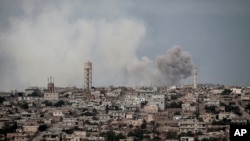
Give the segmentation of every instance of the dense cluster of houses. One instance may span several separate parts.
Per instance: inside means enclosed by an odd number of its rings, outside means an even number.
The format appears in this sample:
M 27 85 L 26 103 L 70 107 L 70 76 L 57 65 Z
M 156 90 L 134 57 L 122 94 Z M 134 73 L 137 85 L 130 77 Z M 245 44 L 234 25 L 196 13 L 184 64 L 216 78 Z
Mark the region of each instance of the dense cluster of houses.
M 13 91 L 0 93 L 1 102 L 0 117 L 0 140 L 26 141 L 31 140 L 58 141 L 89 141 L 87 140 L 95 141 L 118 140 L 122 141 L 145 140 L 169 140 L 173 141 L 216 140 L 229 140 L 229 132 L 230 124 L 248 124 L 250 118 L 247 106 L 250 101 L 250 87 L 240 87 L 209 85 L 202 85 L 195 89 L 189 86 L 181 87 L 138 87 L 134 88 L 122 87 L 112 87 L 94 88 L 90 91 L 85 91 L 74 87 L 66 88 L 54 88 L 53 91 L 36 87 L 27 88 L 24 92 Z

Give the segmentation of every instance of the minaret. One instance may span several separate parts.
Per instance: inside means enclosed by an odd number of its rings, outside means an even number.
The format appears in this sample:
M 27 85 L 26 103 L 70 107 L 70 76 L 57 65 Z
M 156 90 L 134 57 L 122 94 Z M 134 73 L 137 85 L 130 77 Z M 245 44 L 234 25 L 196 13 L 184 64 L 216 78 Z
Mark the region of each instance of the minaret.
M 54 77 L 53 79 L 51 75 L 48 79 L 48 87 L 47 88 L 49 93 L 53 93 L 55 91 L 54 84 Z
M 92 63 L 88 61 L 89 62 L 84 63 L 84 89 L 87 90 L 91 90 L 92 86 Z
M 193 89 L 196 89 L 197 87 L 197 68 L 195 67 L 193 71 Z

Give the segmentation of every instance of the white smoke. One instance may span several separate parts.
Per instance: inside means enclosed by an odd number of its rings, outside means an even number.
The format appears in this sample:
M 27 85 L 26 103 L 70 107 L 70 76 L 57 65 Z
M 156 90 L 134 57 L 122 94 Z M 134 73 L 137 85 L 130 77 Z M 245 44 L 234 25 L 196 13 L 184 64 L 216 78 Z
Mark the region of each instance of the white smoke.
M 46 86 L 47 79 L 51 74 L 55 79 L 55 86 L 75 86 L 82 87 L 83 81 L 83 63 L 88 60 L 93 62 L 93 85 L 99 85 L 124 84 L 123 78 L 120 74 L 128 64 L 137 60 L 136 52 L 139 44 L 145 35 L 146 29 L 143 23 L 134 19 L 123 17 L 112 20 L 108 20 L 100 18 L 94 19 L 81 18 L 70 21 L 70 10 L 64 7 L 56 8 L 46 8 L 34 18 L 23 18 L 23 19 L 12 17 L 10 23 L 11 28 L 5 33 L 0 33 L 0 59 L 1 57 L 0 66 L 0 90 L 23 89 L 29 86 Z M 30 15 L 30 9 L 27 13 Z
M 93 64 L 93 85 L 99 86 L 118 85 L 149 85 L 152 83 L 156 85 L 163 85 L 179 83 L 183 79 L 188 77 L 192 68 L 192 61 L 190 56 L 176 47 L 168 51 L 166 55 L 158 56 L 155 62 L 146 57 L 139 58 L 136 53 L 141 42 L 146 35 L 146 28 L 143 22 L 132 18 L 122 17 L 116 18 L 112 20 L 108 20 L 101 18 L 92 19 L 84 18 L 69 20 L 71 17 L 71 9 L 64 6 L 58 8 L 52 7 L 47 7 L 43 9 L 35 15 L 31 15 L 34 8 L 26 9 L 26 14 L 32 17 L 20 18 L 11 17 L 10 28 L 4 33 L 0 33 L 0 90 L 23 89 L 29 86 L 46 86 L 47 78 L 52 75 L 55 79 L 55 86 L 73 86 L 82 87 L 83 81 L 83 62 L 90 60 Z

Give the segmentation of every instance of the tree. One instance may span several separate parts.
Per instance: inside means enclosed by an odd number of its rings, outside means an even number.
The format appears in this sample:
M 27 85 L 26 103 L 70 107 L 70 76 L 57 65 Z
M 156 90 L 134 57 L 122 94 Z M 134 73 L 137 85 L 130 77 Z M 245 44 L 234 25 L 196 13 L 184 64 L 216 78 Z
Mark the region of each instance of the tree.
M 138 140 L 142 140 L 143 138 L 143 134 L 146 132 L 141 129 L 137 128 L 138 129 L 134 129 L 134 130 L 129 132 L 128 135 L 129 136 L 134 136 L 138 138 Z
M 24 109 L 28 109 L 29 107 L 28 108 L 28 103 L 24 103 L 20 106 Z
M 2 102 L 5 101 L 5 98 L 1 97 L 0 98 L 0 104 L 4 103 Z
M 227 95 L 231 94 L 232 90 L 228 89 L 224 89 L 222 93 L 220 94 L 223 95 Z
M 106 104 L 105 110 L 106 114 L 108 114 L 109 108 L 108 104 L 107 106 Z
M 129 128 L 133 128 L 133 125 L 131 124 L 129 124 Z
M 250 110 L 250 101 L 246 106 L 245 108 L 248 110 Z
M 180 115 L 182 114 L 178 111 L 177 111 L 173 114 L 176 115 Z
M 166 135 L 166 139 L 177 139 L 177 132 L 175 131 L 168 131 Z
M 145 121 L 144 119 L 140 127 L 142 129 L 146 129 L 147 125 L 146 119 Z
M 45 100 L 47 101 L 44 101 L 44 104 L 47 106 L 53 106 L 53 104 L 49 101 Z
M 117 134 L 112 130 L 110 130 L 105 133 L 105 137 L 107 141 L 119 141 L 119 139 L 125 139 L 126 137 L 122 134 L 121 133 Z
M 38 130 L 42 132 L 46 130 L 47 129 L 47 125 L 43 124 L 44 125 L 40 125 L 38 128 Z
M 98 114 L 97 110 L 95 109 L 92 110 L 92 111 L 94 115 Z
M 54 106 L 57 107 L 61 107 L 66 104 L 65 103 L 63 100 L 61 100 L 57 102 L 57 104 L 56 102 Z

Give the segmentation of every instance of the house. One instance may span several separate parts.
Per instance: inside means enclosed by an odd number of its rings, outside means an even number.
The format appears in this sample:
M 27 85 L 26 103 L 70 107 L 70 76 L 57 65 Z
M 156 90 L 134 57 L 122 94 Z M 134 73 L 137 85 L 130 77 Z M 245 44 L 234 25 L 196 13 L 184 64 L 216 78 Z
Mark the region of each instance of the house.
M 196 106 L 193 105 L 189 103 L 185 103 L 183 104 L 182 105 L 182 111 L 189 111 L 193 112 L 196 111 Z
M 63 118 L 63 120 L 62 125 L 68 127 L 73 127 L 77 125 L 77 120 L 74 118 Z
M 135 113 L 133 112 L 127 112 L 126 115 L 126 119 L 131 119 L 135 118 Z
M 63 139 L 63 141 L 80 141 L 80 137 L 78 136 L 76 136 L 72 134 L 67 134 L 62 137 Z
M 114 111 L 113 113 L 112 111 L 112 116 L 114 120 L 116 120 L 125 119 L 126 117 L 126 113 L 122 111 Z
M 98 114 L 97 117 L 100 121 L 106 121 L 111 119 L 109 114 Z
M 179 131 L 180 133 L 185 132 L 191 131 L 191 132 L 195 133 L 199 132 L 206 133 L 207 131 L 207 124 L 205 122 L 201 122 L 196 119 L 181 119 L 178 124 L 179 126 Z
M 180 137 L 180 141 L 194 141 L 194 137 Z
M 248 101 L 250 101 L 250 93 L 245 93 L 247 92 L 241 94 L 241 100 Z
M 60 141 L 61 139 L 61 134 L 58 132 L 46 132 L 45 134 L 44 132 L 43 138 L 44 140 L 49 141 Z
M 30 87 L 26 89 L 25 90 L 25 94 L 24 92 L 25 96 L 27 96 L 40 89 L 37 88 L 39 87 Z
M 131 125 L 136 126 L 140 126 L 142 124 L 143 120 L 141 119 L 137 119 L 139 120 L 127 120 L 126 122 L 128 126 Z
M 86 131 L 74 131 L 74 133 L 72 133 L 76 136 L 79 136 L 81 140 L 82 139 L 86 139 L 87 133 L 86 135 Z
M 231 112 L 220 112 L 218 115 L 218 119 L 221 120 L 225 119 L 223 118 L 228 119 L 232 119 L 237 117 L 237 115 Z
M 220 101 L 216 99 L 205 98 L 204 100 L 204 104 L 207 106 L 220 106 Z
M 20 141 L 29 141 L 30 139 L 28 135 L 29 134 L 21 133 L 7 133 L 6 138 L 7 140 Z
M 37 125 L 23 125 L 22 129 L 23 127 L 23 132 L 26 133 L 32 133 L 30 134 L 35 133 L 36 133 L 38 129 L 39 126 Z
M 146 113 L 157 113 L 159 108 L 157 105 L 146 105 L 145 107 L 144 105 L 143 111 Z
M 210 123 L 216 119 L 216 115 L 210 113 L 206 113 L 199 116 L 203 119 L 204 122 L 209 123 Z
M 52 101 L 56 101 L 59 100 L 59 93 L 44 93 L 44 100 Z

